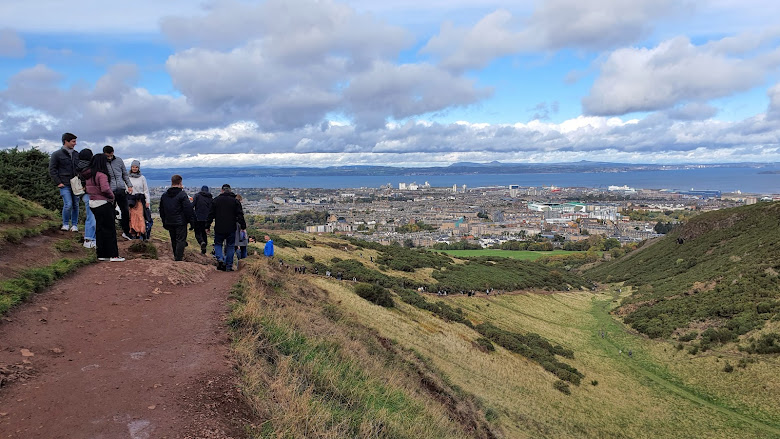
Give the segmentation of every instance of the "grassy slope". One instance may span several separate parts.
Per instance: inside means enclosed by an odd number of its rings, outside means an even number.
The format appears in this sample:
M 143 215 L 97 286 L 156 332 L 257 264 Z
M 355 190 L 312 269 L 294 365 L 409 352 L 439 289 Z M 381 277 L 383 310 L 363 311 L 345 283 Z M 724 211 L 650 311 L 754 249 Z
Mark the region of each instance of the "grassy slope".
M 637 293 L 624 300 L 629 320 L 638 329 L 652 336 L 667 336 L 677 329 L 683 330 L 694 323 L 710 321 L 714 326 L 725 326 L 738 335 L 760 326 L 780 311 L 780 292 L 778 274 L 780 270 L 780 242 L 776 239 L 780 232 L 780 203 L 762 203 L 754 205 L 702 214 L 647 249 L 642 249 L 616 261 L 598 266 L 588 271 L 587 275 L 593 279 L 608 282 L 621 282 L 640 287 Z M 678 245 L 677 238 L 683 239 L 683 243 Z
M 384 309 L 368 303 L 351 292 L 350 283 L 308 275 L 313 283 L 325 290 L 338 308 L 359 322 L 426 358 L 453 383 L 480 400 L 485 408 L 497 416 L 495 423 L 510 437 L 681 437 L 780 437 L 780 412 L 775 403 L 780 397 L 780 384 L 777 379 L 780 362 L 775 358 L 766 358 L 730 374 L 721 371 L 730 354 L 710 353 L 694 357 L 679 352 L 669 343 L 646 339 L 633 333 L 608 313 L 619 299 L 608 294 L 562 293 L 543 295 L 502 295 L 488 299 L 450 296 L 451 303 L 461 305 L 475 322 L 489 321 L 503 328 L 523 332 L 534 332 L 575 351 L 575 359 L 569 362 L 586 374 L 582 386 L 572 388 L 572 395 L 566 396 L 551 387 L 556 379 L 536 364 L 500 348 L 492 355 L 481 351 L 472 344 L 480 335 L 463 325 L 444 322 L 428 313 L 397 301 L 396 309 Z M 343 258 L 345 252 L 317 246 L 318 259 L 337 256 Z M 282 249 L 280 255 L 289 258 L 308 249 Z M 601 330 L 607 333 L 605 338 L 600 337 Z

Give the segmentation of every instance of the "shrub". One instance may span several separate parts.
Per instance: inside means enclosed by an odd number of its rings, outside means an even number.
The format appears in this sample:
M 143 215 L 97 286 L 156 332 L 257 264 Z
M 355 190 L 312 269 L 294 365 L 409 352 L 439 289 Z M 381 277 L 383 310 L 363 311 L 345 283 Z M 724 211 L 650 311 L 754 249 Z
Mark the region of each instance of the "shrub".
M 564 394 L 569 395 L 571 394 L 571 390 L 569 385 L 565 382 L 561 380 L 557 381 L 553 384 L 554 388 Z
M 723 371 L 727 373 L 729 373 L 733 372 L 734 368 L 731 364 L 727 361 L 724 367 Z
M 303 260 L 309 263 L 313 263 L 315 262 L 315 258 L 311 255 L 305 255 L 303 258 Z
M 389 290 L 383 287 L 376 285 L 361 283 L 355 286 L 354 291 L 361 297 L 377 305 L 388 308 L 395 306 Z
M 598 381 L 596 380 L 592 380 L 591 383 L 592 386 L 596 386 L 598 385 Z
M 491 352 L 495 351 L 495 348 L 492 342 L 488 339 L 484 337 L 479 337 L 474 341 L 475 343 L 481 350 Z
M 684 335 L 678 336 L 678 340 L 682 342 L 686 342 L 694 340 L 698 335 L 698 331 L 692 331 Z

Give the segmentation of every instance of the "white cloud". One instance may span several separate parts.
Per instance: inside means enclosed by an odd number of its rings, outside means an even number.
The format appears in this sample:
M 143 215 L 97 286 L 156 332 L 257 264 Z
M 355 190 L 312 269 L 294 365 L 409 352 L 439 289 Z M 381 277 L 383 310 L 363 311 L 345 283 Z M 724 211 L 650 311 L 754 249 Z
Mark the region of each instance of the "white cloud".
M 624 48 L 612 52 L 601 67 L 601 73 L 594 83 L 588 95 L 581 100 L 586 113 L 598 115 L 616 115 L 634 112 L 662 110 L 673 107 L 679 103 L 700 102 L 747 90 L 761 84 L 765 79 L 768 69 L 777 67 L 777 60 L 774 54 L 746 59 L 729 57 L 710 51 L 705 47 L 693 45 L 686 37 L 678 37 L 663 42 L 653 49 L 637 48 Z

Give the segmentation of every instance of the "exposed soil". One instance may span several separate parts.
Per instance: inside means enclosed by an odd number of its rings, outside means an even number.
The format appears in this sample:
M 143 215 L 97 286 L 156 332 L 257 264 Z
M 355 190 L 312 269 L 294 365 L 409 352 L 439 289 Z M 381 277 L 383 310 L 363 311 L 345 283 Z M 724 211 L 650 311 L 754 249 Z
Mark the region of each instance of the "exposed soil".
M 4 243 L 0 248 L 0 281 L 11 278 L 16 277 L 20 271 L 31 267 L 48 265 L 63 257 L 80 258 L 86 254 L 83 244 L 83 233 L 57 231 L 48 231 L 40 235 L 23 239 L 19 244 L 15 245 Z M 73 240 L 72 251 L 65 254 L 56 251 L 54 245 L 59 240 Z M 28 222 L 26 225 L 32 224 Z
M 241 395 L 229 351 L 229 340 L 225 326 L 228 294 L 239 274 L 216 271 L 208 257 L 188 250 L 185 262 L 172 262 L 169 243 L 157 241 L 161 260 L 133 259 L 122 263 L 102 262 L 85 267 L 0 319 L 0 438 L 133 438 L 237 438 L 246 436 L 246 426 L 252 423 L 252 415 Z M 128 256 L 128 243 L 120 243 L 120 254 Z

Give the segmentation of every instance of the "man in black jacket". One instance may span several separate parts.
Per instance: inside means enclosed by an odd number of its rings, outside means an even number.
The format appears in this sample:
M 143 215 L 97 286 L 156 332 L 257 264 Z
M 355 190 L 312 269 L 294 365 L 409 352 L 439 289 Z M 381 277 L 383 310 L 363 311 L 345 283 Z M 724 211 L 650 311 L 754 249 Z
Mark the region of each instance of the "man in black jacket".
M 236 199 L 236 195 L 232 192 L 229 184 L 224 184 L 221 189 L 221 193 L 213 201 L 206 222 L 206 233 L 210 230 L 212 221 L 215 221 L 214 234 L 215 255 L 217 259 L 217 269 L 224 271 L 232 271 L 233 260 L 235 251 L 236 224 L 238 223 L 242 231 L 247 230 L 241 203 Z M 226 256 L 223 252 L 223 242 L 226 249 Z
M 188 196 L 183 190 L 182 177 L 178 174 L 171 176 L 171 187 L 161 197 L 159 209 L 160 217 L 164 228 L 169 231 L 175 261 L 181 261 L 186 244 L 187 232 L 187 224 L 194 224 L 194 215 L 193 208 Z
M 211 208 L 213 197 L 209 190 L 209 186 L 203 185 L 200 192 L 193 197 L 193 205 L 195 213 L 195 226 L 194 224 L 195 237 L 201 247 L 201 253 L 205 255 L 207 246 L 206 222 Z
M 77 136 L 71 133 L 64 133 L 62 136 L 62 148 L 51 154 L 49 166 L 49 173 L 53 181 L 57 186 L 64 203 L 62 213 L 62 225 L 61 230 L 78 232 L 79 202 L 79 196 L 73 194 L 70 181 L 76 174 L 76 169 L 78 162 L 78 151 L 75 150 Z

